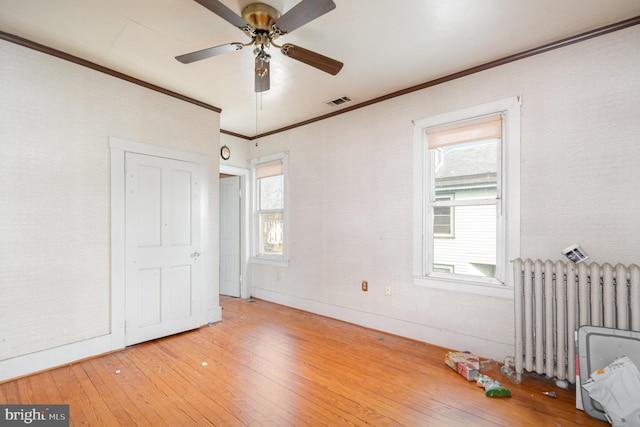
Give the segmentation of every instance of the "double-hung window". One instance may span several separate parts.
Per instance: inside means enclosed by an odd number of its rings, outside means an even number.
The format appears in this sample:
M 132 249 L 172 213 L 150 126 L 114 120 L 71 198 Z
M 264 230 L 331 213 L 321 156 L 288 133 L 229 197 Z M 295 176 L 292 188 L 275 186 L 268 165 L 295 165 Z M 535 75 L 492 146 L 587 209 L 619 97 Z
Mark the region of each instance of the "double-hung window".
M 501 288 L 509 288 L 508 260 L 519 256 L 519 97 L 491 103 L 415 121 L 414 152 L 414 280 L 418 285 L 492 295 L 501 295 Z
M 276 264 L 286 263 L 288 254 L 287 211 L 287 174 L 288 166 L 286 153 L 279 153 L 274 155 L 263 157 L 252 161 L 254 206 L 253 211 L 253 248 L 252 253 L 254 262 L 264 262 Z

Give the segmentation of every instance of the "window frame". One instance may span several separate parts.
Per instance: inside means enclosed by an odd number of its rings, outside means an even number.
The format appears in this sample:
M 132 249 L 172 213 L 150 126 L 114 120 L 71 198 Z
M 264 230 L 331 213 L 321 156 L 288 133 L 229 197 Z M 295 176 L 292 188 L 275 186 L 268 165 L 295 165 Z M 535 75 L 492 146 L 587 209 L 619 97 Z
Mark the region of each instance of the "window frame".
M 289 253 L 289 216 L 288 154 L 285 152 L 281 152 L 254 159 L 251 162 L 252 213 L 251 218 L 251 263 L 288 267 Z M 260 202 L 260 189 L 259 180 L 257 176 L 257 169 L 260 165 L 273 162 L 281 160 L 283 171 L 283 186 L 284 208 L 282 209 L 283 223 L 283 248 L 282 255 L 262 254 L 260 251 L 260 220 L 259 216 L 261 212 L 259 204 Z M 272 209 L 267 212 L 273 212 Z
M 519 257 L 520 243 L 520 119 L 521 96 L 516 96 L 501 100 L 428 117 L 414 120 L 414 190 L 413 229 L 413 280 L 415 285 L 432 288 L 513 299 L 513 281 L 509 261 Z M 432 272 L 428 271 L 429 264 L 433 265 L 432 242 L 433 234 L 429 211 L 430 207 L 429 198 L 432 190 L 431 183 L 435 179 L 432 159 L 427 143 L 426 129 L 459 122 L 497 113 L 503 113 L 503 132 L 497 180 L 498 191 L 496 266 L 496 278 L 491 278 Z

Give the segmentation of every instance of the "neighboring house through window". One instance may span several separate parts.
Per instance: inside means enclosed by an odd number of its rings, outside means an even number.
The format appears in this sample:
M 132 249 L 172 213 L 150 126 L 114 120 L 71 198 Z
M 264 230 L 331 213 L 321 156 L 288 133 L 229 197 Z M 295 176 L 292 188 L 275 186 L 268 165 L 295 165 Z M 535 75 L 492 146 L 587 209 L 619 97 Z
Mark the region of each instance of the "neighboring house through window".
M 288 210 L 287 201 L 287 173 L 288 169 L 287 156 L 284 152 L 264 157 L 252 161 L 254 203 L 253 208 L 253 224 L 252 228 L 253 238 L 252 261 L 274 264 L 285 264 L 288 258 L 287 225 Z
M 511 285 L 508 272 L 509 260 L 519 256 L 519 125 L 520 103 L 519 97 L 500 101 L 415 121 L 414 226 L 414 275 L 416 284 L 476 293 L 508 295 L 492 288 L 504 288 Z

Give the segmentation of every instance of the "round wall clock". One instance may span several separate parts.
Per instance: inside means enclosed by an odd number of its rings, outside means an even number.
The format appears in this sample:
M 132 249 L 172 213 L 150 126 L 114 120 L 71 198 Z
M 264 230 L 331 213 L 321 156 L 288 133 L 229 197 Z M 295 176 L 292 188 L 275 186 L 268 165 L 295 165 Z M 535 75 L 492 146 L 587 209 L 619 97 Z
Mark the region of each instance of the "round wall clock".
M 228 160 L 230 157 L 230 150 L 228 146 L 224 145 L 220 150 L 220 154 L 223 160 Z

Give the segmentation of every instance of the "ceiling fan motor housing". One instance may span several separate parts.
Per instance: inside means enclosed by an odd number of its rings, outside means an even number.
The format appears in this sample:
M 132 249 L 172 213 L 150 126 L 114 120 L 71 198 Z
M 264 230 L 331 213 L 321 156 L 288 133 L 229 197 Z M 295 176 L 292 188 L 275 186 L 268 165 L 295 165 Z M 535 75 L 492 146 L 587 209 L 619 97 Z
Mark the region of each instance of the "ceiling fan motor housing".
M 262 3 L 254 3 L 246 6 L 242 12 L 242 18 L 253 27 L 255 31 L 263 31 L 270 32 L 277 19 L 280 17 L 280 13 L 276 9 L 269 5 Z

